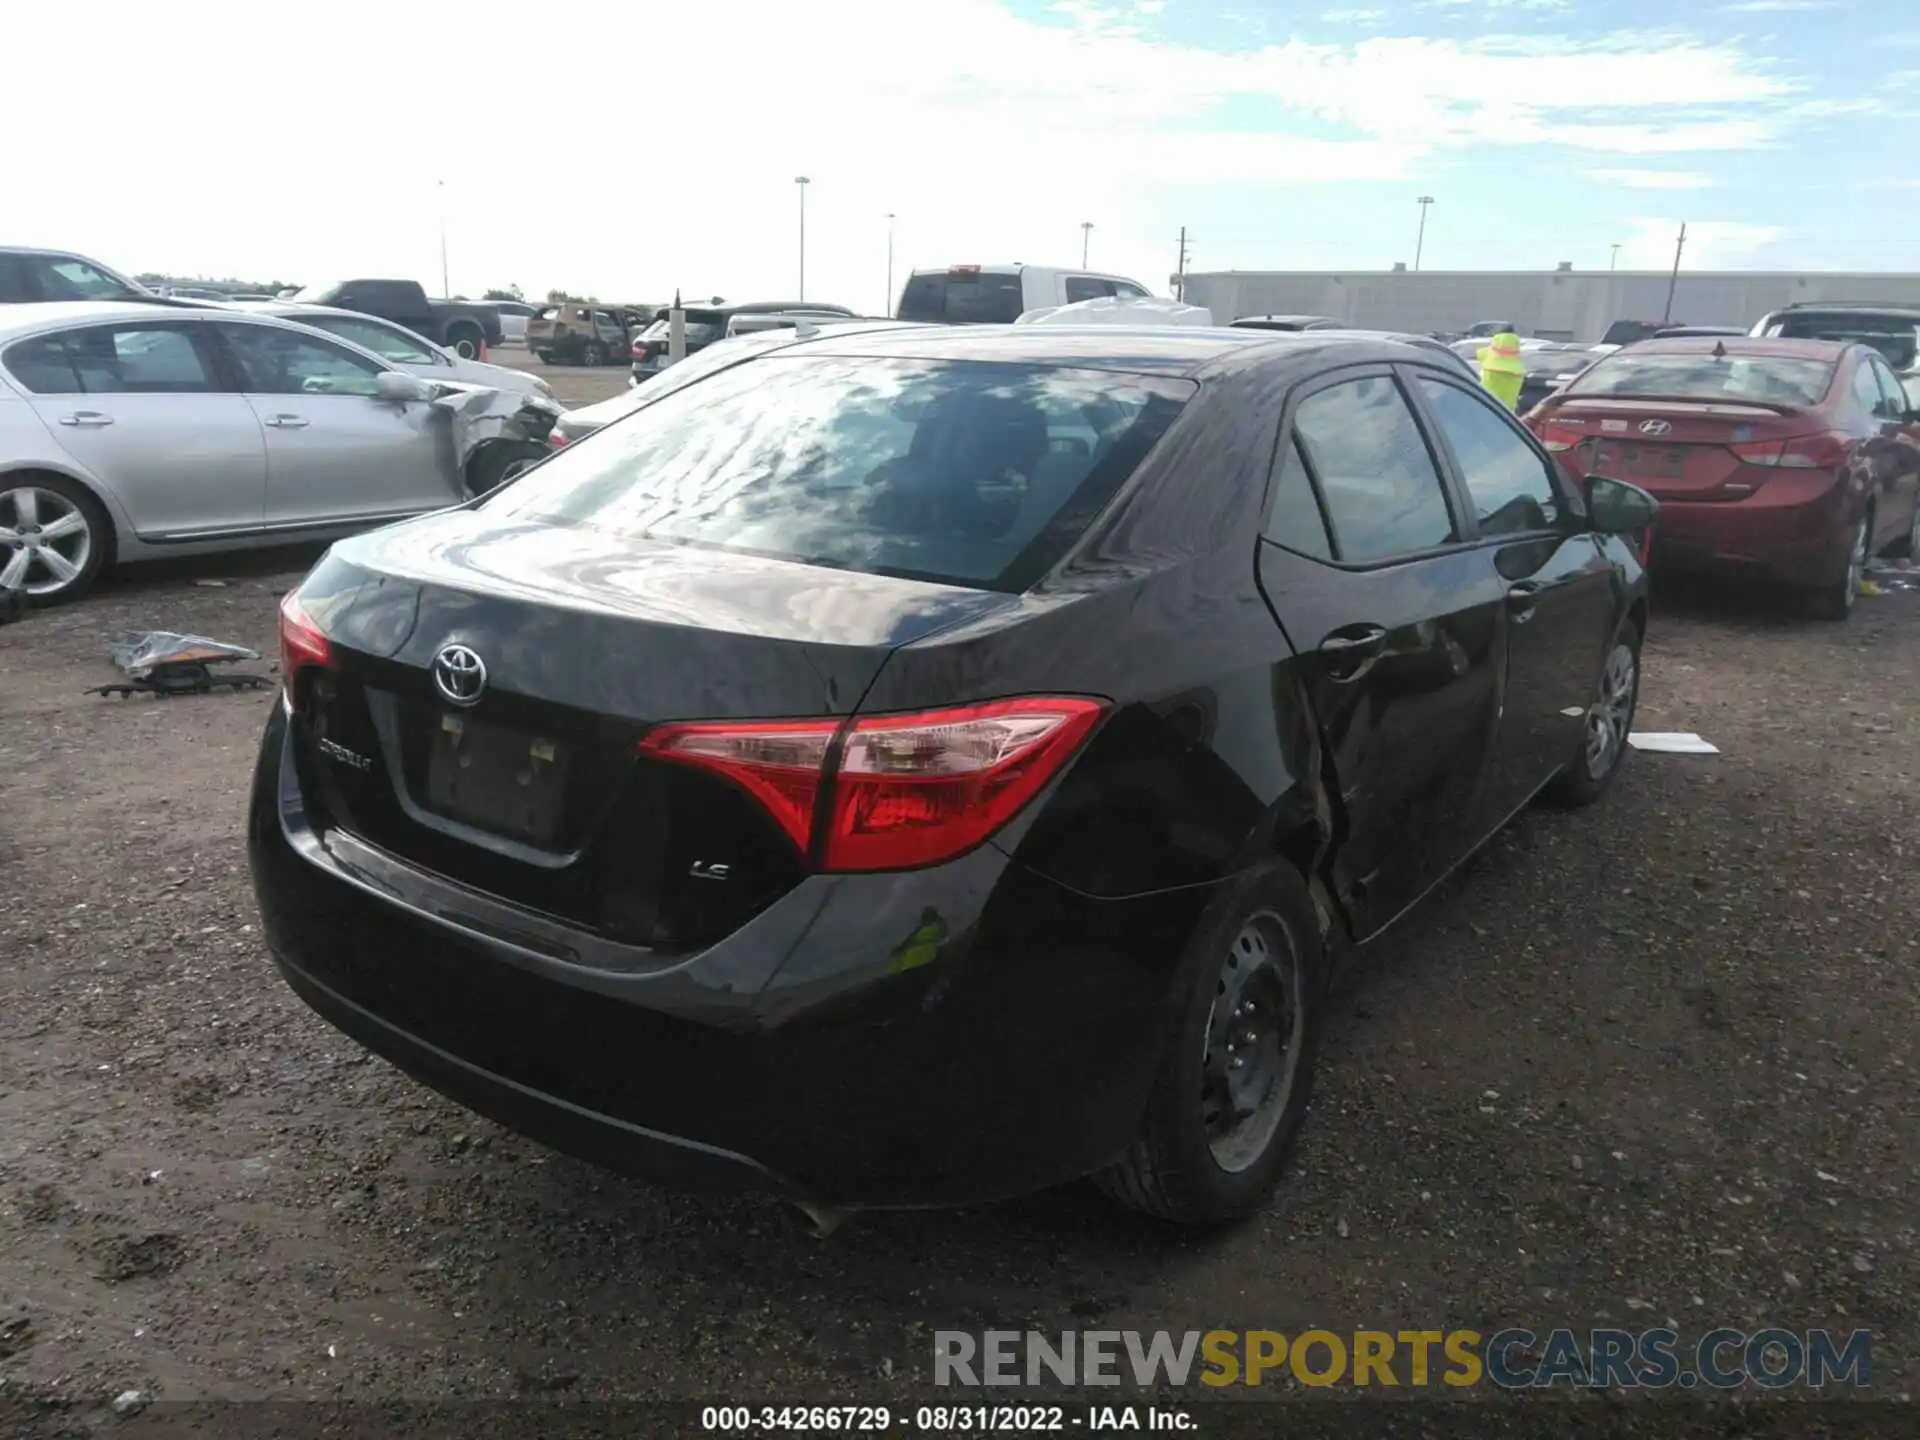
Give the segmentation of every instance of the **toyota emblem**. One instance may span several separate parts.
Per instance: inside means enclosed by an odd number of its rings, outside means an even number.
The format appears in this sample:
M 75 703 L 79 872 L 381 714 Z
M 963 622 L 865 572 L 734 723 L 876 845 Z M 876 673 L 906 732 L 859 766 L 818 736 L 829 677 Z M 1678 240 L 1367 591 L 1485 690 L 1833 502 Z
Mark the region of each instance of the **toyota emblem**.
M 461 644 L 448 644 L 437 653 L 432 664 L 432 672 L 435 685 L 444 698 L 458 706 L 471 706 L 481 698 L 487 683 L 486 665 L 475 651 Z
M 1668 433 L 1672 428 L 1670 422 L 1662 419 L 1650 419 L 1642 422 L 1639 428 L 1641 433 L 1651 435 L 1662 435 Z

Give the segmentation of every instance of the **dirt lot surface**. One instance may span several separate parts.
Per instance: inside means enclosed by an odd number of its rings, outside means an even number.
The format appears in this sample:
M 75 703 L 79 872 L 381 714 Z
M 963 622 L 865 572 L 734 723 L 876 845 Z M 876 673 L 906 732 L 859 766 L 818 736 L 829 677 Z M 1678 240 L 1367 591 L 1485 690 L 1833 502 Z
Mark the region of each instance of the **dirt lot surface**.
M 814 1393 L 882 1402 L 925 1385 L 933 1328 L 1416 1328 L 1593 1325 L 1873 1330 L 1873 1392 L 1891 1397 L 1920 1381 L 1916 1177 L 1920 799 L 1920 592 L 1865 601 L 1851 624 L 1821 626 L 1735 597 L 1665 597 L 1648 643 L 1642 729 L 1699 731 L 1725 751 L 1715 758 L 1636 754 L 1605 804 L 1584 814 L 1529 813 L 1342 982 L 1295 1173 L 1267 1215 L 1225 1236 L 1170 1236 L 1075 1189 L 979 1211 L 863 1217 L 821 1242 L 769 1202 L 660 1194 L 539 1149 L 424 1091 L 318 1021 L 283 988 L 263 955 L 242 853 L 243 800 L 267 694 L 119 701 L 81 693 L 112 676 L 103 645 L 125 627 L 195 629 L 272 652 L 275 600 L 313 556 L 279 553 L 127 573 L 88 601 L 0 628 L 0 1379 L 13 1393 L 101 1406 L 131 1388 L 165 1399 L 588 1396 L 790 1399 Z M 561 371 L 563 395 L 610 393 L 622 376 Z

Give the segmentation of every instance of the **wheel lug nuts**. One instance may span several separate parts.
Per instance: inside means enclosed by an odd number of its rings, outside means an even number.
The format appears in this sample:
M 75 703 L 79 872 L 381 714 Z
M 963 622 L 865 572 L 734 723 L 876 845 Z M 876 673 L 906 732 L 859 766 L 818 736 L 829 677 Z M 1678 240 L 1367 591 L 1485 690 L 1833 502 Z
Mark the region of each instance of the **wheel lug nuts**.
M 1244 1058 L 1236 1057 L 1229 1062 L 1229 1069 L 1238 1070 L 1243 1068 L 1245 1063 Z
M 1258 1038 L 1257 1032 L 1251 1030 L 1246 1030 L 1241 1036 L 1239 1041 L 1243 1044 L 1250 1045 L 1256 1043 Z

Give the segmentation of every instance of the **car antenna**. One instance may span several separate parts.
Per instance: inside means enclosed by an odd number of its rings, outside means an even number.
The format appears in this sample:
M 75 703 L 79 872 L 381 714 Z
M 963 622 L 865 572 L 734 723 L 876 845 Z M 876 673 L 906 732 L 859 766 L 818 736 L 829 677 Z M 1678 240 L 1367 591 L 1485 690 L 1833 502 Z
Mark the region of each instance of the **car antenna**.
M 1720 359 L 1726 358 L 1726 349 L 1723 341 L 1716 341 L 1716 345 L 1711 353 L 1713 358 Z

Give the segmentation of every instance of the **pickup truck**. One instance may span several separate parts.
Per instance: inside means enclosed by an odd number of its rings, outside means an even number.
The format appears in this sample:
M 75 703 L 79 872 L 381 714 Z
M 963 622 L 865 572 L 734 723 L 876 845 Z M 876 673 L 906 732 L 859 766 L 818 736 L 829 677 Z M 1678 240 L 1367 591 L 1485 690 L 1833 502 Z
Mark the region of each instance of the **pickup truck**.
M 429 299 L 420 283 L 405 280 L 360 278 L 303 287 L 290 298 L 296 302 L 350 310 L 390 320 L 451 350 L 463 359 L 483 359 L 486 346 L 499 346 L 503 338 L 499 312 L 486 304 Z

